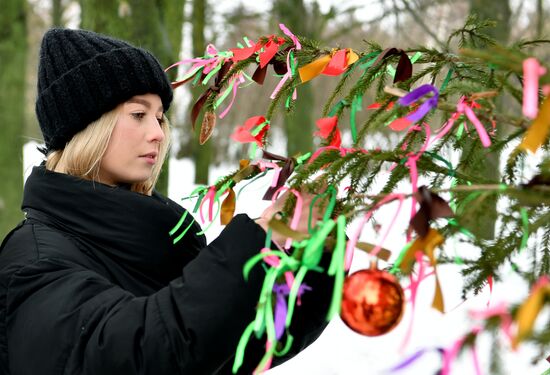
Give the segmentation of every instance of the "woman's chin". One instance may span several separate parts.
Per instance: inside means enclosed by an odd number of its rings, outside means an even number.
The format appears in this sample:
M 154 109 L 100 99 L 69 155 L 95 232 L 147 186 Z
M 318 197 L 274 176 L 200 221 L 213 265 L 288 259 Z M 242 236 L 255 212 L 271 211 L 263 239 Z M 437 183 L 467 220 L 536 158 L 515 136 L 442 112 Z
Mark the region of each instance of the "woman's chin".
M 152 173 L 150 171 L 149 173 L 137 174 L 131 176 L 127 176 L 127 177 L 120 180 L 123 184 L 134 184 L 141 183 L 145 182 L 151 178 Z

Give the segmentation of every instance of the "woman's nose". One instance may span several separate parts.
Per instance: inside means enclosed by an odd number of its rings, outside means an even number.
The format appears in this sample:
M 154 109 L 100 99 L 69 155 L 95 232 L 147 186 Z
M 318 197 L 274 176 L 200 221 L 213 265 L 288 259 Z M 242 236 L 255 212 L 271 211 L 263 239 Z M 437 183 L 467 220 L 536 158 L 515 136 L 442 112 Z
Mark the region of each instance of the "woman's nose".
M 155 118 L 152 122 L 148 136 L 150 142 L 161 142 L 165 139 L 165 135 L 163 130 L 157 119 Z

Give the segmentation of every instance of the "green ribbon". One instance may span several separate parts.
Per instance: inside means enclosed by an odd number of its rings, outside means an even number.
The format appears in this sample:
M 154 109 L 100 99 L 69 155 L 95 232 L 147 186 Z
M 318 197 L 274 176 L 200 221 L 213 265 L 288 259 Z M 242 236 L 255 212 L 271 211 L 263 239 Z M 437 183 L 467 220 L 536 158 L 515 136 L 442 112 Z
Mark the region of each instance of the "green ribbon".
M 273 355 L 273 354 L 275 351 L 275 342 L 270 349 L 270 350 L 265 353 L 262 359 L 256 368 L 256 370 L 254 373 L 258 373 L 257 371 L 261 371 L 261 369 L 264 369 L 268 361 Z
M 462 137 L 465 127 L 465 122 L 462 122 L 459 126 L 456 133 L 456 138 L 459 139 Z
M 342 99 L 335 104 L 331 110 L 328 115 L 330 117 L 334 116 L 344 107 L 348 104 L 346 100 L 344 99 Z
M 459 231 L 464 234 L 470 238 L 475 238 L 475 235 L 467 229 L 459 225 L 455 218 L 451 218 L 449 219 L 448 220 L 448 224 L 449 224 L 458 228 Z
M 442 92 L 447 86 L 450 81 L 451 78 L 453 73 L 454 73 L 454 69 L 452 67 L 448 72 L 445 78 L 439 91 Z
M 396 69 L 391 66 L 392 65 L 387 65 L 386 70 L 389 75 L 393 77 L 394 77 L 396 73 Z M 412 64 L 413 64 L 423 55 L 419 52 L 416 52 L 413 56 L 409 58 Z
M 263 177 L 267 174 L 268 171 L 266 169 L 265 171 L 261 173 L 256 176 L 242 187 L 239 190 L 236 197 L 236 199 L 237 201 L 242 191 L 248 186 L 257 180 Z
M 193 213 L 196 213 L 199 208 L 202 201 L 208 190 L 208 186 L 199 186 L 191 192 L 190 196 L 198 196 L 197 200 L 193 209 Z
M 323 245 L 327 236 L 331 233 L 333 229 L 336 224 L 334 220 L 328 220 L 324 222 L 322 227 L 316 232 L 312 236 L 304 250 L 302 257 L 302 265 L 308 268 L 312 268 L 317 267 L 321 259 L 323 251 Z
M 411 63 L 414 64 L 422 55 L 422 53 L 420 52 L 416 52 L 410 59 Z
M 357 141 L 357 133 L 356 116 L 356 112 L 362 110 L 362 95 L 357 94 L 359 95 L 354 96 L 353 100 L 352 100 L 350 116 L 350 126 L 352 137 L 352 138 L 354 145 Z
M 328 194 L 331 194 L 330 198 L 329 203 L 323 217 L 323 223 L 330 219 L 332 215 L 336 202 L 336 198 L 337 192 L 333 185 L 329 185 L 329 186 L 325 192 L 317 195 L 313 198 L 310 207 L 309 212 L 308 227 L 308 231 L 311 233 L 313 229 L 311 223 L 312 225 L 312 216 L 314 205 L 318 199 L 322 198 Z
M 305 276 L 308 271 L 307 267 L 302 266 L 297 273 L 290 291 L 289 296 L 288 303 L 288 307 L 285 325 L 287 328 L 290 326 L 299 290 Z
M 214 104 L 214 109 L 216 109 L 227 97 L 232 91 L 234 86 L 236 83 L 236 79 L 231 82 L 231 83 L 223 93 L 216 101 Z
M 215 75 L 221 68 L 223 64 L 223 62 L 220 62 L 217 66 L 208 73 L 202 81 L 202 84 L 204 85 L 208 84 L 207 83 L 213 75 Z
M 280 258 L 281 260 L 288 257 L 284 252 L 277 250 L 271 250 L 271 251 L 259 253 L 254 256 L 248 260 L 245 264 L 243 268 L 243 276 L 246 282 L 247 280 L 248 282 L 248 276 L 251 270 L 256 264 L 257 263 L 265 258 L 265 257 L 270 256 L 276 256 Z
M 187 232 L 192 226 L 195 221 L 195 219 L 192 219 L 192 221 L 190 223 L 180 235 L 173 240 L 173 244 L 175 244 L 181 240 L 185 235 Z
M 343 76 L 346 77 L 352 73 L 357 66 L 365 70 L 373 64 L 380 53 L 378 52 L 372 52 L 368 54 L 363 56 L 353 64 L 350 68 L 345 71 Z M 364 63 L 364 61 L 370 58 L 375 57 L 366 63 Z
M 528 214 L 526 209 L 522 207 L 520 210 L 522 220 L 523 232 L 522 238 L 519 250 L 522 251 L 527 245 L 528 240 L 529 236 L 529 223 Z
M 256 332 L 256 336 L 260 337 L 266 327 L 266 319 L 265 321 L 266 314 L 265 309 L 267 308 L 268 300 L 271 300 L 271 296 L 273 289 L 273 287 L 277 279 L 279 268 L 271 268 L 266 275 L 264 281 L 260 294 L 260 296 L 257 307 L 256 316 L 254 323 L 254 331 Z
M 294 339 L 293 336 L 288 333 L 287 334 L 287 339 L 285 345 L 281 351 L 279 351 L 275 350 L 274 354 L 279 357 L 287 354 L 291 347 Z
M 242 366 L 244 358 L 244 353 L 246 346 L 249 341 L 252 334 L 254 330 L 254 324 L 252 321 L 247 327 L 241 337 L 238 344 L 232 369 L 233 374 L 237 373 L 238 369 Z
M 372 66 L 377 59 L 380 54 L 380 52 L 372 52 L 362 57 L 354 66 L 359 65 L 360 68 L 366 70 Z M 370 60 L 365 63 L 361 62 L 368 59 L 368 58 L 372 58 Z
M 197 74 L 197 78 L 196 76 L 193 83 L 194 84 L 196 84 L 196 80 L 197 82 L 199 77 L 200 78 L 202 70 L 205 68 L 203 67 L 197 67 L 192 71 L 182 77 L 179 81 L 182 81 L 188 79 L 194 75 Z M 198 74 L 196 73 L 200 73 Z
M 427 150 L 424 154 L 433 158 L 441 161 L 446 164 L 446 165 L 448 169 L 447 175 L 452 178 L 451 179 L 451 188 L 455 187 L 457 183 L 457 181 L 455 177 L 456 173 L 456 172 L 453 166 L 448 160 L 444 158 L 440 155 L 436 153 L 428 151 Z M 454 201 L 454 196 L 452 192 L 450 192 L 449 205 L 454 213 L 455 212 L 456 212 L 457 205 Z
M 305 161 L 309 159 L 312 154 L 313 153 L 309 152 L 296 158 L 296 161 L 298 165 L 300 165 L 304 163 Z
M 255 159 L 257 151 L 257 144 L 254 142 L 252 142 L 249 147 L 249 159 L 253 160 L 254 159 Z
M 413 242 L 414 241 L 411 241 L 404 246 L 400 252 L 394 264 L 389 272 L 389 273 L 394 274 L 398 272 L 401 264 L 405 256 L 408 249 L 412 246 Z
M 170 229 L 169 235 L 172 236 L 181 226 L 184 222 L 187 215 L 188 215 L 188 211 L 186 210 L 182 216 L 179 221 L 176 225 L 171 231 Z
M 341 306 L 343 285 L 345 277 L 344 265 L 346 245 L 346 236 L 345 232 L 346 222 L 345 216 L 341 215 L 337 219 L 337 239 L 335 248 L 333 252 L 331 262 L 328 271 L 327 270 L 328 275 L 335 276 L 335 282 L 331 302 L 327 316 L 327 321 L 329 321 L 337 314 L 339 314 Z

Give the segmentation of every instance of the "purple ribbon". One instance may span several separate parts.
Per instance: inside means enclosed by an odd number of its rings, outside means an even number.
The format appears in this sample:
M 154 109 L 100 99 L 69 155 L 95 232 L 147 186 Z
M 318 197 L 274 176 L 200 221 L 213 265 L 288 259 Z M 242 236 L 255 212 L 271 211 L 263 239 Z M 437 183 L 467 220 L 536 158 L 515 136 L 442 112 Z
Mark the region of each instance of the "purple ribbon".
M 427 348 L 419 350 L 413 354 L 397 365 L 389 369 L 390 372 L 396 372 L 400 371 L 404 369 L 410 365 L 422 356 L 428 352 L 429 352 L 435 349 L 436 350 L 440 352 L 440 354 L 443 354 L 444 350 L 445 349 L 439 348 Z
M 432 92 L 434 95 L 422 103 L 422 104 L 417 110 L 405 117 L 414 123 L 418 121 L 426 115 L 429 111 L 437 106 L 439 95 L 438 89 L 434 86 L 430 84 L 424 84 L 411 92 L 405 96 L 399 99 L 398 104 L 404 106 L 408 106 L 414 103 L 421 98 L 426 95 Z
M 275 284 L 273 287 L 273 291 L 276 295 L 276 303 L 274 315 L 275 331 L 277 341 L 281 338 L 284 332 L 285 328 L 285 323 L 288 309 L 286 301 L 285 296 L 289 295 L 290 289 L 287 284 Z M 298 291 L 298 296 L 300 296 L 307 290 L 311 290 L 311 287 L 304 284 L 301 284 Z

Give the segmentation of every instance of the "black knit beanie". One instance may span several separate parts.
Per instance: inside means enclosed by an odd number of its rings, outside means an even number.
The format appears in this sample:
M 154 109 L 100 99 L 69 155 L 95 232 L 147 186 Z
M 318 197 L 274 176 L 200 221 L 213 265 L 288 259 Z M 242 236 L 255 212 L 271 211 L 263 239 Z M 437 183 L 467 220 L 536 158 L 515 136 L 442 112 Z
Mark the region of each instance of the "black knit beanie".
M 169 108 L 173 95 L 169 80 L 156 58 L 148 51 L 133 46 L 123 41 L 89 31 L 54 28 L 47 31 L 42 40 L 38 73 L 38 94 L 36 104 L 36 113 L 46 146 L 45 152 L 63 149 L 68 141 L 77 133 L 107 112 L 136 95 L 151 93 L 159 94 L 165 111 Z

